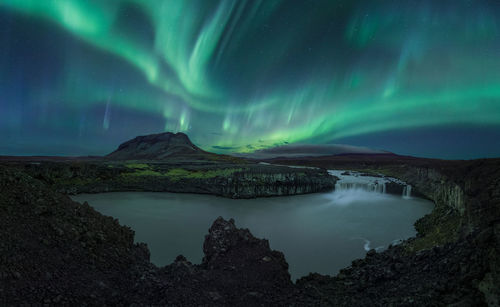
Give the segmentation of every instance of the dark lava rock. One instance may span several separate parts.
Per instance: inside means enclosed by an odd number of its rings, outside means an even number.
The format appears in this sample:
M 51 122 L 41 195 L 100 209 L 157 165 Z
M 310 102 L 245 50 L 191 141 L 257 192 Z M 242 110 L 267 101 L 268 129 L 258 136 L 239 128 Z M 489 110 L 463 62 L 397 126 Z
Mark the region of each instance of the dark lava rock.
M 498 194 L 498 168 L 477 179 L 484 187 L 475 199 L 471 195 L 478 184 L 467 179 L 464 202 L 465 217 L 473 222 L 448 224 L 454 227 L 475 226 L 454 240 L 437 244 L 436 237 L 444 232 L 443 223 L 455 217 L 444 204 L 438 205 L 433 217 L 417 223 L 420 235 L 380 253 L 370 252 L 365 259 L 358 259 L 336 276 L 311 274 L 292 283 L 283 254 L 270 249 L 268 241 L 256 238 L 246 229 L 238 229 L 232 220 L 217 219 L 211 227 L 203 245 L 205 256 L 201 264 L 193 264 L 181 255 L 172 264 L 159 268 L 149 263 L 149 252 L 144 244 L 134 244 L 134 233 L 130 228 L 119 225 L 117 220 L 101 215 L 85 203 L 80 204 L 52 190 L 49 186 L 17 170 L 0 167 L 0 305 L 89 305 L 234 306 L 452 306 L 498 306 L 500 294 L 500 227 Z M 429 248 L 416 248 L 421 241 L 435 243 Z M 438 225 L 438 234 L 431 231 Z M 477 223 L 482 217 L 487 223 Z M 449 194 L 456 193 L 454 187 Z
M 0 167 L 0 305 L 41 305 L 45 304 L 86 305 L 238 305 L 268 305 L 299 301 L 295 296 L 298 292 L 291 281 L 283 254 L 270 249 L 268 241 L 255 238 L 247 229 L 237 229 L 233 220 L 227 221 L 219 217 L 211 227 L 204 243 L 205 258 L 202 264 L 194 265 L 182 256 L 178 256 L 173 264 L 160 268 L 149 263 L 149 252 L 144 244 L 134 244 L 134 232 L 128 227 L 120 226 L 117 220 L 102 215 L 92 209 L 87 203 L 79 204 L 49 188 L 43 183 L 15 170 Z
M 288 266 L 282 253 L 270 249 L 268 241 L 256 238 L 246 229 L 237 229 L 232 219 L 227 221 L 220 217 L 212 224 L 203 246 L 205 257 L 200 265 L 193 265 L 182 256 L 178 256 L 174 263 L 161 269 L 157 277 L 160 282 L 140 286 L 139 292 L 150 293 L 148 304 L 161 305 L 167 304 L 180 305 L 225 305 L 229 306 L 240 305 L 282 305 L 293 304 L 301 300 L 299 293 L 291 281 L 288 271 Z
M 401 195 L 403 194 L 403 189 L 404 191 L 405 186 L 394 182 L 387 182 L 386 185 L 386 193 L 390 194 Z
M 238 290 L 243 296 L 247 292 L 254 292 L 263 295 L 292 290 L 292 285 L 288 271 L 288 265 L 282 252 L 271 250 L 267 240 L 255 238 L 248 229 L 237 229 L 232 218 L 228 222 L 220 217 L 213 224 L 204 240 L 203 250 L 205 254 L 201 265 L 203 269 L 211 271 L 212 283 L 228 288 L 242 289 Z
M 117 220 L 102 215 L 95 211 L 87 204 L 80 204 L 72 201 L 69 197 L 54 192 L 42 183 L 18 171 L 0 168 L 0 305 L 34 304 L 39 305 L 44 303 L 77 304 L 84 302 L 88 304 L 121 304 L 127 302 L 127 289 L 131 288 L 138 273 L 152 266 L 149 261 L 149 252 L 144 244 L 133 244 L 134 233 L 130 228 L 119 225 Z
M 297 286 L 303 288 L 308 295 L 322 301 L 326 301 L 325 305 L 344 306 L 437 306 L 456 304 L 460 306 L 482 306 L 491 301 L 498 302 L 498 280 L 495 284 L 493 276 L 499 272 L 491 267 L 494 262 L 489 258 L 491 254 L 498 255 L 499 246 L 485 240 L 482 245 L 478 245 L 479 234 L 474 233 L 463 240 L 443 246 L 421 251 L 417 253 L 407 253 L 404 245 L 393 247 L 381 253 L 372 253 L 364 259 L 354 261 L 351 267 L 344 269 L 335 277 L 324 276 L 317 274 L 311 274 L 297 281 Z

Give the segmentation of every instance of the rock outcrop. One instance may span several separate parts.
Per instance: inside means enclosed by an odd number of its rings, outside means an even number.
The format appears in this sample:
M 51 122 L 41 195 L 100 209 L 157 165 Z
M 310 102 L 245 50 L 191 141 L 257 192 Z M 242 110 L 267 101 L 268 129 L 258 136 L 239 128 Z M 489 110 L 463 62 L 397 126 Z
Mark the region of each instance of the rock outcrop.
M 255 238 L 247 229 L 237 229 L 233 220 L 217 219 L 209 230 L 203 246 L 205 257 L 200 265 L 192 264 L 180 255 L 173 264 L 160 268 L 149 263 L 149 253 L 145 244 L 134 244 L 134 232 L 128 227 L 120 226 L 114 218 L 102 216 L 87 204 L 81 204 L 71 201 L 68 197 L 54 192 L 43 183 L 15 170 L 0 168 L 0 305 L 112 305 L 196 305 L 210 305 L 287 304 L 299 300 L 299 293 L 291 281 L 284 255 L 270 249 L 268 241 Z
M 491 255 L 498 255 L 500 234 L 490 228 L 481 232 L 475 232 L 468 235 L 465 239 L 413 253 L 409 253 L 407 248 L 411 242 L 407 242 L 401 246 L 392 247 L 381 253 L 377 253 L 373 250 L 368 253 L 365 259 L 355 260 L 350 267 L 342 270 L 334 277 L 312 274 L 298 280 L 296 285 L 325 305 L 336 306 L 481 306 L 488 304 L 492 306 L 497 306 L 499 297 L 498 288 L 500 281 L 492 278 L 492 263 L 498 265 L 498 260 L 490 259 Z
M 90 305 L 114 305 L 126 303 L 127 290 L 133 286 L 141 272 L 152 267 L 149 261 L 149 252 L 144 244 L 134 244 L 134 233 L 130 228 L 119 225 L 118 221 L 110 217 L 106 217 L 96 212 L 87 204 L 75 203 L 68 197 L 55 192 L 42 183 L 18 171 L 2 168 L 0 170 L 0 305 L 32 305 L 55 304 L 78 305 L 84 302 Z
M 288 266 L 282 253 L 270 249 L 268 241 L 256 238 L 246 229 L 237 229 L 233 220 L 227 221 L 219 217 L 213 224 L 210 229 L 203 246 L 205 257 L 200 265 L 193 265 L 182 256 L 178 256 L 174 263 L 161 269 L 153 280 L 160 281 L 147 284 L 142 283 L 138 289 L 138 293 L 147 293 L 149 299 L 148 304 L 157 305 L 195 306 L 202 305 L 231 306 L 268 305 L 289 305 L 301 300 L 300 293 L 291 281 L 288 271 Z
M 20 163 L 12 164 L 28 174 L 49 184 L 57 191 L 65 194 L 94 193 L 120 191 L 138 191 L 171 192 L 210 194 L 232 198 L 248 198 L 302 194 L 333 190 L 336 180 L 323 169 L 300 169 L 281 166 L 274 166 L 254 164 L 234 164 L 224 163 L 193 165 L 163 163 L 111 162 L 93 162 L 58 162 Z

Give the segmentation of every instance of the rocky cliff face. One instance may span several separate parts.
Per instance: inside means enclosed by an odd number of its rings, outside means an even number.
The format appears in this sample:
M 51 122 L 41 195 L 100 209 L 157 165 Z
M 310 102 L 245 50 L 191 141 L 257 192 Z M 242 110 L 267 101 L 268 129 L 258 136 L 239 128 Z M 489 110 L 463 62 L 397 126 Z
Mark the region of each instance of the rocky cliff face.
M 248 230 L 236 228 L 233 220 L 217 219 L 210 229 L 203 246 L 205 257 L 201 264 L 193 265 L 180 255 L 172 265 L 160 268 L 149 263 L 149 252 L 144 244 L 133 244 L 134 233 L 130 228 L 121 226 L 113 218 L 102 216 L 86 204 L 79 204 L 60 194 L 54 192 L 43 183 L 15 170 L 0 168 L 0 305 L 118 305 L 214 305 L 283 304 L 293 302 L 298 294 L 291 281 L 287 270 L 288 266 L 282 253 L 270 250 L 268 241 L 255 238 Z
M 383 170 L 411 184 L 421 193 L 435 202 L 436 207 L 432 214 L 419 221 L 416 225 L 422 234 L 431 233 L 437 234 L 446 231 L 454 234 L 446 240 L 455 240 L 461 236 L 465 236 L 474 231 L 480 230 L 491 225 L 499 220 L 500 216 L 500 160 L 490 160 L 466 161 L 446 163 L 438 168 L 429 162 L 423 165 L 409 165 L 385 166 Z
M 275 161 L 281 164 L 316 166 L 328 168 L 355 169 L 378 172 L 401 179 L 415 187 L 421 194 L 434 201 L 436 206 L 432 213 L 417 221 L 415 225 L 418 233 L 417 238 L 404 243 L 404 253 L 427 255 L 443 248 L 447 251 L 443 259 L 443 265 L 451 265 L 450 262 L 458 263 L 454 271 L 459 268 L 469 281 L 466 287 L 476 292 L 475 296 L 480 297 L 491 306 L 497 306 L 500 302 L 500 236 L 500 159 L 488 159 L 465 161 L 449 161 L 403 157 L 392 158 L 382 157 L 330 157 L 326 158 L 313 158 L 301 161 Z M 475 305 L 480 303 L 470 298 L 460 302 L 465 305 Z M 454 248 L 462 250 L 454 261 L 451 255 Z M 481 268 L 471 268 L 475 273 L 465 273 L 468 269 L 463 268 L 476 265 Z M 423 264 L 422 270 L 428 270 L 429 266 Z M 460 257 L 470 262 L 467 266 Z M 402 258 L 397 261 L 408 262 Z M 453 278 L 465 278 L 461 275 Z M 423 300 L 421 304 L 430 304 Z M 329 287 L 334 287 L 326 281 Z
M 433 220 L 428 223 L 436 227 L 439 221 L 448 223 L 447 228 L 452 228 L 456 235 L 452 239 L 456 239 L 460 235 L 466 235 L 471 232 L 491 225 L 500 219 L 500 159 L 488 159 L 464 161 L 451 161 L 427 159 L 399 156 L 368 156 L 358 156 L 326 157 L 301 159 L 274 160 L 275 163 L 321 167 L 331 169 L 351 169 L 384 174 L 393 177 L 398 178 L 412 185 L 415 192 L 435 202 L 436 208 L 431 216 Z M 453 221 L 453 226 L 449 223 Z M 429 216 L 423 219 L 429 219 Z
M 220 195 L 235 198 L 249 198 L 257 196 L 278 196 L 302 194 L 332 190 L 335 184 L 336 180 L 327 173 L 320 170 L 299 172 L 284 169 L 280 172 L 264 172 L 258 173 L 250 171 L 244 171 L 226 179 L 219 183 L 221 188 Z
M 210 194 L 233 198 L 247 198 L 301 194 L 332 190 L 335 185 L 336 180 L 325 171 L 318 169 L 300 169 L 253 164 L 220 164 L 208 165 L 204 164 L 196 166 L 161 163 L 116 163 L 78 162 L 74 163 L 54 162 L 45 162 L 35 164 L 25 163 L 17 164 L 18 167 L 32 176 L 48 183 L 57 191 L 66 194 L 111 192 L 116 191 L 134 191 L 177 192 Z

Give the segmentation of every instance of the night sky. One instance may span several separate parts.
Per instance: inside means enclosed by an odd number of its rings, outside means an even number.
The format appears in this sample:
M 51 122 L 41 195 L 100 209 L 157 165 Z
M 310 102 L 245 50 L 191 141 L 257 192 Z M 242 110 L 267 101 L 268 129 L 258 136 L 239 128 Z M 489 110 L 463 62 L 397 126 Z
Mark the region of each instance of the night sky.
M 256 0 L 252 1 L 166 0 L 0 0 L 0 155 L 92 155 L 109 153 L 123 141 L 139 135 L 167 131 L 187 133 L 196 145 L 213 152 L 246 152 L 287 144 L 346 144 L 369 147 L 418 156 L 448 158 L 500 157 L 500 1 L 446 0 L 341 1 L 337 0 L 292 1 Z

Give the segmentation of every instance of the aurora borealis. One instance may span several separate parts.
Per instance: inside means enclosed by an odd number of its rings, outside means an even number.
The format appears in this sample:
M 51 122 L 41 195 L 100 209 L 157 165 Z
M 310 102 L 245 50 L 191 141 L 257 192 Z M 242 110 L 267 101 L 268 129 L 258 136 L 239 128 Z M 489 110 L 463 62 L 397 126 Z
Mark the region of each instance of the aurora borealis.
M 499 1 L 445 0 L 420 1 L 262 0 L 249 1 L 169 0 L 1 0 L 0 9 L 0 154 L 106 154 L 122 142 L 137 135 L 165 131 L 183 131 L 200 147 L 213 152 L 246 152 L 286 144 L 307 143 L 314 144 L 339 143 L 370 146 L 402 153 L 424 156 L 462 158 L 500 156 L 500 5 Z

